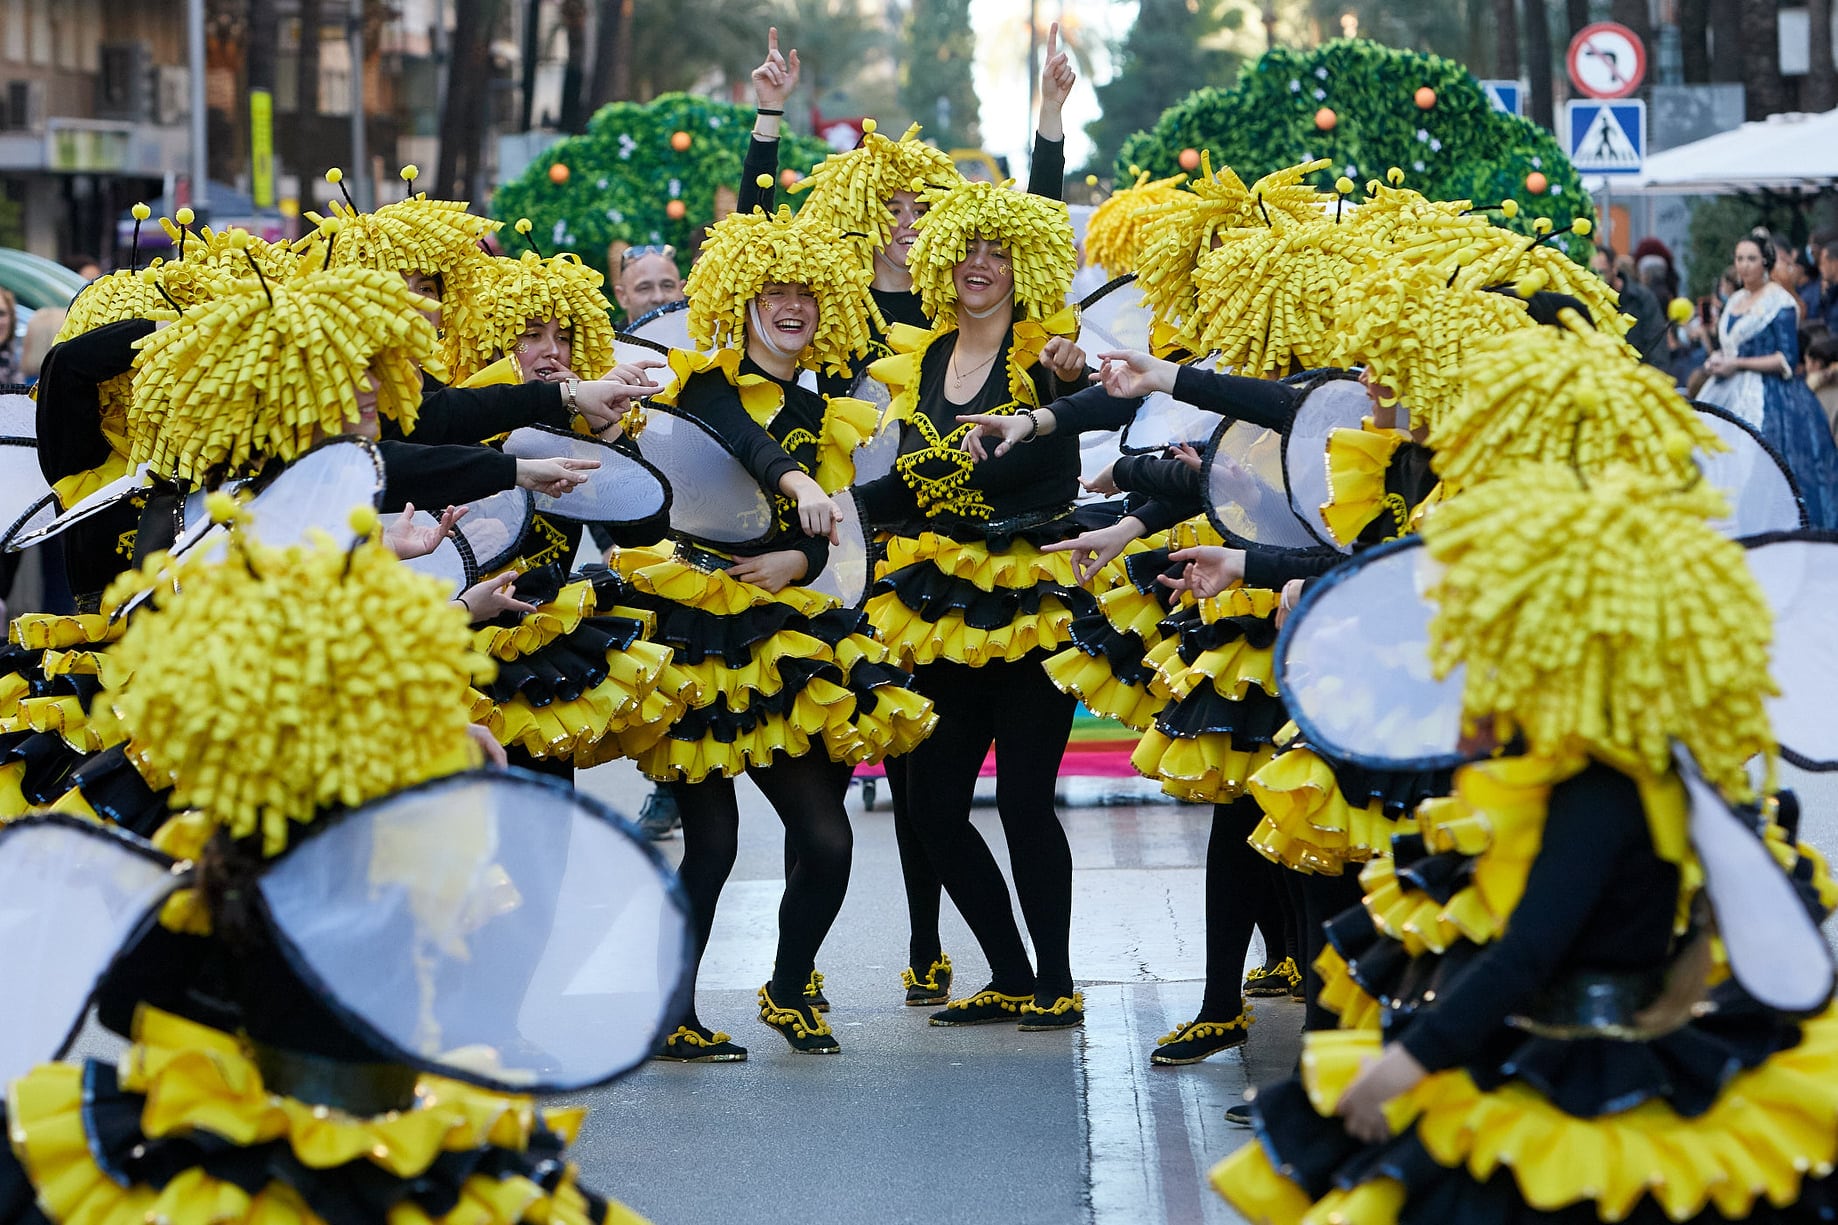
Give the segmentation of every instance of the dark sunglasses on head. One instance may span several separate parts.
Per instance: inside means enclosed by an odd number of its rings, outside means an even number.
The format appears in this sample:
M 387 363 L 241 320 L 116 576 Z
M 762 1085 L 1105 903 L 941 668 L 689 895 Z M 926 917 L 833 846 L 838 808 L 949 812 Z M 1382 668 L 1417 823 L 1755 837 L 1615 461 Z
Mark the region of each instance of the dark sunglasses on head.
M 622 270 L 636 259 L 651 255 L 663 255 L 674 262 L 676 255 L 676 249 L 670 244 L 649 244 L 629 247 L 620 255 L 620 269 Z

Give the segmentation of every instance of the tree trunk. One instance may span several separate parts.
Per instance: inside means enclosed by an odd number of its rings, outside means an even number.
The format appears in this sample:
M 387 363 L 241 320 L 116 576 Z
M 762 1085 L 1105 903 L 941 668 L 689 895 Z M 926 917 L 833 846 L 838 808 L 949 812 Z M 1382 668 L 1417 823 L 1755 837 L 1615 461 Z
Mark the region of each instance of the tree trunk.
M 1832 0 L 1808 0 L 1810 51 L 1809 72 L 1802 86 L 1801 110 L 1814 113 L 1826 111 L 1838 105 L 1838 70 L 1835 66 L 1832 50 Z
M 1778 47 L 1778 0 L 1738 0 L 1742 73 L 1746 99 L 1746 117 L 1751 120 L 1761 119 L 1785 109 L 1786 93 L 1780 70 Z
M 1651 80 L 1656 66 L 1657 54 L 1653 28 L 1648 9 L 1648 0 L 1613 0 L 1611 8 L 1611 19 L 1628 28 L 1639 38 L 1645 51 L 1648 68 L 1647 79 Z
M 1742 23 L 1742 0 L 1709 0 L 1710 11 L 1711 61 L 1711 78 L 1715 83 L 1740 83 L 1745 80 L 1744 73 Z
M 535 0 L 526 0 L 521 53 L 522 63 L 519 131 L 529 132 L 532 128 L 535 81 L 540 53 L 540 4 Z
M 1679 21 L 1683 79 L 1688 84 L 1703 84 L 1712 81 L 1709 30 L 1710 22 L 1710 0 L 1680 0 Z
M 599 0 L 593 66 L 588 89 L 586 111 L 590 115 L 606 104 L 629 97 L 628 33 L 631 21 L 633 0 Z
M 1518 80 L 1520 62 L 1517 14 L 1513 0 L 1492 0 L 1492 18 L 1495 29 L 1494 64 L 1494 77 L 1504 80 Z
M 587 55 L 587 24 L 588 8 L 586 0 L 562 0 L 561 17 L 566 39 L 566 55 L 562 87 L 561 109 L 558 127 L 565 133 L 579 133 L 584 131 L 587 116 L 591 113 L 584 106 L 584 80 Z
M 1548 20 L 1548 0 L 1523 0 L 1524 47 L 1530 90 L 1530 119 L 1548 130 L 1555 130 L 1552 59 Z
M 1591 23 L 1591 8 L 1589 0 L 1565 0 L 1566 25 L 1570 39 L 1574 39 L 1577 33 Z
M 491 37 L 502 11 L 503 0 L 457 0 L 449 79 L 440 129 L 440 157 L 436 194 L 452 199 L 469 199 L 482 167 L 492 88 Z

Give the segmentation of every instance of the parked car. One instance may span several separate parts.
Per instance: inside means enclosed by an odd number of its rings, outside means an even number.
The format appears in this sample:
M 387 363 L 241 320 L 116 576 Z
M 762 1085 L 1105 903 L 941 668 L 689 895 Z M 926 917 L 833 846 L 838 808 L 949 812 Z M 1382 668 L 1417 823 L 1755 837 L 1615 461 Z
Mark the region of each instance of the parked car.
M 87 283 L 82 277 L 54 261 L 18 249 L 0 248 L 0 287 L 12 290 L 23 313 L 47 307 L 66 308 Z

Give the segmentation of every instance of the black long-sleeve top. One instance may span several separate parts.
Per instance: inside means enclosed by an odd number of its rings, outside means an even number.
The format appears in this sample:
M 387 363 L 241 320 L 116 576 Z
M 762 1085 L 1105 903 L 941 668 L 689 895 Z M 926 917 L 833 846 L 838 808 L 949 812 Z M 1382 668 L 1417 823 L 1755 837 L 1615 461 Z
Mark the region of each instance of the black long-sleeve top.
M 1509 1016 L 1525 1011 L 1541 990 L 1565 972 L 1658 970 L 1665 966 L 1671 949 L 1679 879 L 1678 868 L 1655 853 L 1637 786 L 1632 779 L 1605 765 L 1595 763 L 1551 789 L 1542 845 L 1530 870 L 1524 893 L 1501 935 L 1488 945 L 1435 1000 L 1420 1009 L 1400 1041 L 1424 1068 L 1432 1072 L 1466 1064 Z
M 902 424 L 901 456 L 928 455 L 912 465 L 918 471 L 911 477 L 898 470 L 855 490 L 867 521 L 880 528 L 899 531 L 927 525 L 937 530 L 981 532 L 988 526 L 1023 520 L 1047 521 L 1067 509 L 1079 493 L 1080 462 L 1077 427 L 1056 426 L 1054 433 L 1011 448 L 1006 454 L 976 463 L 969 470 L 968 484 L 988 511 L 987 520 L 946 512 L 927 518 L 913 485 L 922 479 L 943 477 L 969 460 L 955 442 L 934 444 L 914 421 Z M 1010 331 L 975 397 L 963 405 L 946 401 L 943 390 L 946 369 L 958 337 L 953 331 L 928 346 L 921 364 L 919 399 L 914 411 L 924 416 L 932 434 L 943 441 L 960 428 L 957 416 L 991 411 L 1011 401 L 1006 364 L 1014 336 Z M 1071 388 L 1038 363 L 1028 371 L 1039 403 L 1053 407 L 1058 422 L 1062 403 L 1073 421 L 1088 428 L 1118 429 L 1134 413 L 1139 401 L 1114 399 L 1097 388 L 1082 388 L 1076 406 L 1059 397 Z
M 806 556 L 807 570 L 802 583 L 815 579 L 828 562 L 829 544 L 826 538 L 807 536 L 798 528 L 794 502 L 780 492 L 780 482 L 793 471 L 815 473 L 825 408 L 824 397 L 794 382 L 777 379 L 748 358 L 742 358 L 738 372 L 768 378 L 784 391 L 784 404 L 766 428 L 759 425 L 742 406 L 737 390 L 720 371 L 708 370 L 689 377 L 677 395 L 677 408 L 716 431 L 734 456 L 779 508 L 779 528 L 769 541 L 746 547 L 720 546 L 721 550 L 741 557 L 783 550 L 796 550 Z
M 478 443 L 526 426 L 545 425 L 568 430 L 572 417 L 564 406 L 561 385 L 550 383 L 501 384 L 472 388 L 449 386 L 423 372 L 423 397 L 413 430 L 405 433 L 397 422 L 385 418 L 380 426 L 383 439 L 403 439 L 424 445 L 438 445 Z

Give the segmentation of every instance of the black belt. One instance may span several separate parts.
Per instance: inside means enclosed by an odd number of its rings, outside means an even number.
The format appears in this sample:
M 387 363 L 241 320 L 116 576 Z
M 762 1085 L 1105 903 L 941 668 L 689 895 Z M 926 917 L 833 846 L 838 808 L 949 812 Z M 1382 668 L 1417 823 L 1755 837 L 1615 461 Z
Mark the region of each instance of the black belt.
M 320 1106 L 330 1107 L 354 1116 L 370 1116 L 407 1109 L 413 1104 L 419 1072 L 400 1064 L 356 1063 L 272 1047 L 250 1040 L 251 1051 L 267 1090 Z
M 1573 1039 L 1596 1037 L 1625 1040 L 1648 1040 L 1660 1033 L 1639 1023 L 1638 1015 L 1656 1001 L 1665 989 L 1666 973 L 1663 968 L 1637 971 L 1575 971 L 1546 986 L 1522 1013 L 1509 1018 L 1509 1024 L 1542 1037 Z
M 678 540 L 675 551 L 678 560 L 697 569 L 707 572 L 724 570 L 734 564 L 736 559 L 703 548 L 685 540 Z

